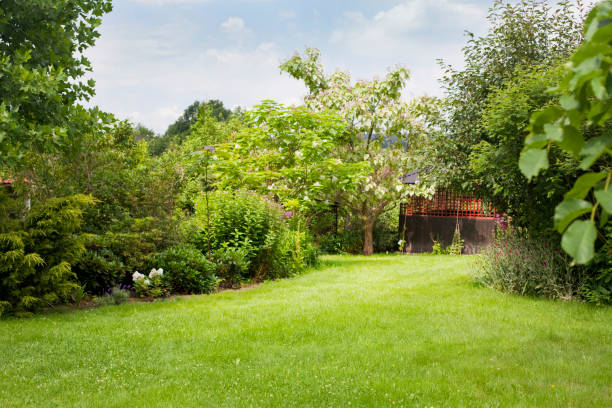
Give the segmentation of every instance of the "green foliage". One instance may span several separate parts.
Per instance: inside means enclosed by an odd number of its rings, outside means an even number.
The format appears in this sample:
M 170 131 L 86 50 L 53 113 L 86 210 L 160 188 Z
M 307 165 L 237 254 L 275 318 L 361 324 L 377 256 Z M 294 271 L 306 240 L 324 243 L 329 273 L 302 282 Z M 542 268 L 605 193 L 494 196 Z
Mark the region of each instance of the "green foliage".
M 202 130 L 210 131 L 214 124 L 219 124 L 223 122 L 228 122 L 232 116 L 236 116 L 230 110 L 226 109 L 221 101 L 217 100 L 203 101 L 205 102 L 196 101 L 187 107 L 182 115 L 173 123 L 169 126 L 164 135 L 160 136 L 155 135 L 151 135 L 146 138 L 149 149 L 149 153 L 153 156 L 159 156 L 170 149 L 173 146 L 179 146 L 189 139 L 195 134 L 203 134 Z M 220 126 L 216 126 L 214 130 L 218 130 Z M 211 143 L 202 143 L 205 144 L 213 144 Z M 208 131 L 204 133 L 210 134 Z M 202 126 L 203 122 L 206 125 Z
M 451 244 L 446 250 L 446 252 L 450 255 L 461 255 L 462 251 L 464 247 L 464 241 L 461 237 L 459 228 L 456 228 L 454 232 Z
M 336 233 L 330 232 L 316 238 L 320 246 L 320 250 L 324 253 L 331 254 L 356 254 L 361 252 L 363 247 L 363 238 L 361 230 L 356 231 L 354 230 L 342 230 Z
M 142 274 L 137 271 L 132 275 L 133 285 L 135 295 L 141 298 L 164 298 L 170 294 L 166 280 L 163 277 L 163 269 L 151 269 L 150 273 L 147 275 Z
M 515 78 L 508 80 L 503 86 L 492 90 L 482 116 L 482 127 L 487 133 L 487 141 L 483 140 L 473 147 L 469 157 L 472 185 L 478 191 L 478 195 L 491 202 L 493 206 L 510 214 L 515 225 L 527 227 L 534 236 L 551 235 L 550 220 L 553 216 L 555 203 L 562 198 L 568 184 L 573 182 L 578 174 L 578 163 L 559 148 L 550 150 L 550 167 L 529 185 L 521 172 L 519 161 L 531 114 L 543 108 L 558 104 L 558 98 L 547 93 L 547 89 L 558 84 L 562 65 L 550 66 L 541 66 L 517 71 Z
M 605 243 L 598 249 L 592 262 L 586 267 L 588 278 L 586 283 L 581 292 L 581 296 L 589 302 L 599 305 L 608 304 L 612 304 L 612 225 L 608 224 L 605 228 Z
M 281 207 L 256 194 L 239 191 L 234 192 L 216 191 L 209 196 L 210 228 L 206 206 L 206 195 L 201 195 L 196 204 L 195 228 L 192 227 L 191 240 L 202 253 L 209 253 L 209 243 L 213 259 L 233 259 L 228 267 L 220 261 L 214 261 L 222 266 L 217 271 L 217 276 L 232 285 L 237 285 L 241 280 L 256 279 L 254 280 L 272 279 L 296 273 L 313 262 L 315 252 L 310 239 L 302 232 L 291 232 L 286 222 L 282 219 L 283 213 Z M 225 265 L 230 269 L 225 270 Z M 239 259 L 244 258 L 244 262 Z
M 570 259 L 561 252 L 556 244 L 529 236 L 526 231 L 522 229 L 509 228 L 505 231 L 498 230 L 494 244 L 483 252 L 475 264 L 477 279 L 486 285 L 502 291 L 524 295 L 529 295 L 568 300 L 578 297 L 584 288 L 586 277 L 583 268 L 570 266 Z
M 163 252 L 155 255 L 151 258 L 149 262 L 153 267 L 162 268 L 164 272 L 163 279 L 171 288 L 173 293 L 186 293 L 191 294 L 210 293 L 216 289 L 217 278 L 214 274 L 215 270 L 215 264 L 207 259 L 200 250 L 193 246 L 184 244 L 171 247 Z
M 130 295 L 130 291 L 128 290 L 117 287 L 113 287 L 108 290 L 104 295 L 95 298 L 95 303 L 100 306 L 115 305 L 119 305 L 127 302 Z
M 318 249 L 309 235 L 303 231 L 286 230 L 281 237 L 276 251 L 274 255 L 272 271 L 268 277 L 272 279 L 285 278 L 295 275 L 303 271 L 307 267 L 316 265 L 318 257 Z
M 94 200 L 90 196 L 76 195 L 70 197 L 51 199 L 34 207 L 16 229 L 0 234 L 0 309 L 15 313 L 26 313 L 35 310 L 44 305 L 52 305 L 68 298 L 72 290 L 77 286 L 71 265 L 75 264 L 84 251 L 84 247 L 77 233 L 81 227 L 84 209 L 93 204 Z
M 246 248 L 242 247 L 233 247 L 225 245 L 213 251 L 211 256 L 216 265 L 215 272 L 221 281 L 222 286 L 231 288 L 240 287 L 241 282 L 249 278 L 248 272 L 249 268 L 248 252 Z
M 208 223 L 208 218 L 204 194 L 198 199 L 196 206 L 196 218 L 201 229 L 194 238 L 196 246 L 205 254 L 208 250 L 209 239 L 212 250 L 227 246 L 246 249 L 249 266 L 249 272 L 251 276 L 264 276 L 270 267 L 270 254 L 277 244 L 282 230 L 286 227 L 281 220 L 282 209 L 254 193 L 217 191 L 210 195 L 209 207 L 210 215 L 210 229 Z
M 111 0 L 71 1 L 49 0 L 3 0 L 0 8 L 0 106 L 0 167 L 6 166 L 16 168 L 22 167 L 25 153 L 32 151 L 43 152 L 61 149 L 70 144 L 72 139 L 82 132 L 82 117 L 88 113 L 82 107 L 75 105 L 79 100 L 88 100 L 94 93 L 94 81 L 80 81 L 85 73 L 91 70 L 90 63 L 84 55 L 86 50 L 93 45 L 99 35 L 97 31 L 102 15 L 112 10 Z
M 447 249 L 445 249 L 442 242 L 438 240 L 433 239 L 432 254 L 433 255 L 443 255 L 448 254 L 448 253 Z
M 488 188 L 508 190 L 512 184 L 521 182 L 514 169 L 507 177 L 502 176 L 503 172 L 497 172 L 489 178 L 478 172 L 474 176 L 469 157 L 478 145 L 481 150 L 489 142 L 492 146 L 487 154 L 499 156 L 505 168 L 513 168 L 516 155 L 514 138 L 524 131 L 525 114 L 544 105 L 549 97 L 537 91 L 537 87 L 546 86 L 546 81 L 554 80 L 554 73 L 547 70 L 569 56 L 582 39 L 581 31 L 584 11 L 580 2 L 562 1 L 554 8 L 540 0 L 529 0 L 514 2 L 495 0 L 489 11 L 487 18 L 489 25 L 488 33 L 480 38 L 468 32 L 468 40 L 463 49 L 465 66 L 459 69 L 441 63 L 445 74 L 442 81 L 446 91 L 446 98 L 440 136 L 434 139 L 432 151 L 432 170 L 439 182 L 459 189 L 486 193 Z M 506 83 L 519 75 L 525 75 L 523 71 L 532 72 L 523 83 L 513 83 L 508 90 L 500 95 L 499 91 Z M 544 81 L 538 81 L 534 67 L 540 67 Z M 512 94 L 518 95 L 516 108 L 509 104 Z M 495 98 L 508 102 L 496 109 Z M 503 190 L 493 193 L 494 198 L 503 198 Z M 510 150 L 511 156 L 506 160 L 503 155 L 504 150 Z M 497 116 L 507 109 L 508 117 Z M 513 126 L 517 132 L 512 136 Z M 488 117 L 482 117 L 489 110 Z M 481 184 L 483 177 L 486 184 Z
M 551 106 L 533 115 L 520 162 L 521 170 L 529 180 L 549 167 L 551 150 L 554 145 L 580 161 L 580 169 L 587 172 L 579 177 L 555 210 L 555 226 L 558 232 L 563 233 L 562 242 L 563 249 L 579 264 L 585 264 L 592 260 L 595 254 L 597 235 L 597 219 L 601 228 L 608 223 L 611 207 L 609 187 L 612 176 L 612 164 L 610 160 L 612 149 L 612 134 L 608 123 L 612 116 L 612 100 L 608 92 L 612 91 L 609 74 L 612 64 L 612 1 L 607 0 L 597 5 L 586 20 L 585 41 L 572 56 L 559 86 L 551 91 L 560 95 L 560 106 Z M 588 220 L 582 217 L 588 213 Z
M 79 261 L 72 267 L 79 281 L 89 292 L 100 293 L 108 288 L 127 281 L 129 275 L 138 270 L 146 270 L 150 264 L 150 258 L 155 254 L 164 250 L 179 240 L 176 230 L 176 225 L 171 219 L 162 220 L 149 217 L 141 219 L 129 219 L 127 222 L 115 225 L 113 230 L 98 234 L 87 234 L 84 238 L 86 251 Z
M 352 82 L 349 73 L 338 71 L 326 77 L 319 59 L 319 51 L 315 49 L 306 49 L 304 57 L 297 54 L 282 64 L 280 68 L 295 78 L 303 80 L 310 92 L 304 99 L 306 107 L 313 112 L 336 111 L 346 126 L 343 137 L 330 140 L 334 145 L 330 156 L 346 167 L 351 165 L 357 168 L 349 182 L 339 183 L 333 191 L 333 202 L 351 210 L 353 217 L 361 223 L 363 234 L 363 253 L 368 256 L 374 252 L 373 235 L 374 226 L 379 216 L 410 195 L 432 195 L 433 189 L 426 183 L 407 185 L 401 182 L 401 177 L 423 163 L 411 149 L 421 143 L 427 130 L 427 122 L 423 121 L 423 113 L 429 109 L 429 98 L 414 100 L 409 104 L 402 100 L 401 93 L 409 77 L 408 69 L 400 66 L 394 68 L 381 79 Z M 273 132 L 270 137 L 276 136 Z

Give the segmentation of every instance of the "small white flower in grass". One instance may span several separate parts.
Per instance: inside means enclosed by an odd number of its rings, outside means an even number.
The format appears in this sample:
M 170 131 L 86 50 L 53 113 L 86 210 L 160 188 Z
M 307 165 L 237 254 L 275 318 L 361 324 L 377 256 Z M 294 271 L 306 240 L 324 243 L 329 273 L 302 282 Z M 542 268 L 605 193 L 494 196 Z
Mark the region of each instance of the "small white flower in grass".
M 303 153 L 302 152 L 298 150 L 298 151 L 295 152 L 295 156 L 300 157 L 300 158 L 303 157 Z
M 236 143 L 235 145 L 235 149 L 240 149 L 241 146 L 240 145 Z
M 312 186 L 316 187 L 320 187 L 321 185 L 318 181 L 312 184 L 314 185 Z
M 322 142 L 317 141 L 313 141 L 312 146 L 316 148 L 317 147 L 322 144 L 320 143 Z

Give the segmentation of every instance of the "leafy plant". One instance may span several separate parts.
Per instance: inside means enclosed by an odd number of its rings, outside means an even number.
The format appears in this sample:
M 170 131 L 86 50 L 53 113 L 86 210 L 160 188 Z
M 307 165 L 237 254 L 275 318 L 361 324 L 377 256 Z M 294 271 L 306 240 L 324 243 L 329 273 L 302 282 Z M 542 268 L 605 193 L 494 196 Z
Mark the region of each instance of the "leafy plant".
M 157 298 L 169 296 L 169 292 L 162 277 L 163 277 L 163 269 L 152 269 L 148 276 L 140 273 L 137 271 L 132 275 L 134 291 L 139 298 Z
M 460 231 L 457 227 L 454 232 L 451 244 L 446 250 L 446 252 L 450 255 L 461 255 L 462 251 L 464 247 L 464 241 L 461 237 Z
M 84 251 L 83 242 L 77 234 L 81 226 L 84 209 L 95 203 L 93 197 L 82 195 L 75 195 L 68 197 L 51 199 L 34 207 L 23 221 L 13 226 L 18 229 L 0 234 L 0 311 L 26 314 L 39 308 L 44 305 L 51 305 L 68 299 L 72 291 L 78 286 L 71 265 L 75 264 Z
M 95 298 L 95 303 L 100 306 L 113 305 L 119 305 L 127 302 L 130 296 L 130 291 L 119 287 L 112 287 L 114 288 L 109 288 L 107 292 L 103 295 Z
M 241 282 L 249 278 L 247 274 L 249 269 L 248 252 L 245 248 L 235 247 L 231 247 L 226 245 L 213 251 L 212 258 L 216 266 L 215 271 L 216 275 L 221 279 L 221 284 L 222 286 L 231 288 L 240 287 Z
M 564 250 L 579 264 L 586 264 L 594 258 L 598 230 L 607 224 L 612 210 L 612 192 L 609 188 L 612 175 L 611 155 L 612 137 L 608 122 L 612 115 L 612 104 L 610 78 L 612 63 L 612 1 L 607 0 L 597 5 L 588 16 L 585 26 L 585 40 L 571 57 L 565 74 L 560 85 L 552 91 L 560 95 L 560 106 L 552 106 L 532 115 L 529 133 L 519 163 L 522 173 L 530 180 L 549 167 L 549 153 L 553 144 L 577 159 L 580 167 L 585 173 L 580 176 L 555 210 L 554 221 L 556 230 L 563 234 L 561 243 Z
M 554 243 L 546 240 L 533 238 L 523 228 L 511 228 L 504 231 L 498 229 L 494 244 L 481 253 L 475 262 L 475 274 L 477 279 L 486 285 L 502 291 L 524 295 L 530 295 L 569 300 L 578 297 L 584 287 L 586 277 L 583 268 L 570 266 L 570 259 L 562 253 Z
M 214 263 L 206 258 L 201 251 L 192 245 L 182 244 L 170 248 L 161 253 L 154 255 L 149 262 L 154 265 L 164 270 L 163 279 L 171 288 L 174 293 L 191 293 L 195 294 L 206 293 L 210 293 L 215 290 L 217 281 L 215 274 L 216 267 Z

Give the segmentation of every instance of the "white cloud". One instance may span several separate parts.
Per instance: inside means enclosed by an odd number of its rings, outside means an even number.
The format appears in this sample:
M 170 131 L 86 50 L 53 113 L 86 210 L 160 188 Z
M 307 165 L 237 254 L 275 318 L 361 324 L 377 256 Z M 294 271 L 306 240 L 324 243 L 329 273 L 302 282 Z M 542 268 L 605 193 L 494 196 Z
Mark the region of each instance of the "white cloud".
M 440 0 L 436 1 L 422 0 L 403 1 L 404 2 L 384 11 L 378 12 L 372 19 L 367 18 L 360 12 L 345 12 L 344 17 L 344 22 L 341 27 L 332 31 L 330 42 L 345 46 L 355 53 L 362 55 L 375 56 L 402 55 L 406 51 L 413 50 L 416 42 L 420 45 L 428 42 L 428 37 L 436 37 L 449 26 L 463 25 L 468 26 L 475 20 L 482 19 L 484 12 L 481 8 L 451 0 Z
M 159 133 L 163 133 L 169 124 L 174 122 L 183 112 L 185 107 L 180 108 L 176 106 L 170 106 L 166 107 L 161 107 L 148 112 L 138 112 L 138 111 L 126 113 L 120 112 L 115 115 L 122 119 L 127 119 L 135 124 L 140 123 L 147 127 L 152 129 Z
M 248 31 L 246 27 L 243 19 L 239 17 L 229 17 L 227 20 L 221 23 L 221 27 L 225 32 L 232 33 L 242 33 Z

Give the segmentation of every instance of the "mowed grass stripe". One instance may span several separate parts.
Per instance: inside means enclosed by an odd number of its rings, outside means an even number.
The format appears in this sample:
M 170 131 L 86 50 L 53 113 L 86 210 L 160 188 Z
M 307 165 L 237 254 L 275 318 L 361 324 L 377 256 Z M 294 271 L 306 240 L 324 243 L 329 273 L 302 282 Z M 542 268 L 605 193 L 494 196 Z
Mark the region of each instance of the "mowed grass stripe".
M 173 302 L 141 303 L 83 311 L 0 321 L 0 407 L 40 406 L 109 407 L 188 407 L 373 406 L 493 407 L 498 406 L 595 407 L 612 406 L 612 309 L 579 304 L 518 297 L 475 286 L 468 278 L 472 257 L 424 256 L 325 257 L 322 266 L 292 279 L 265 283 L 249 290 L 186 298 Z

